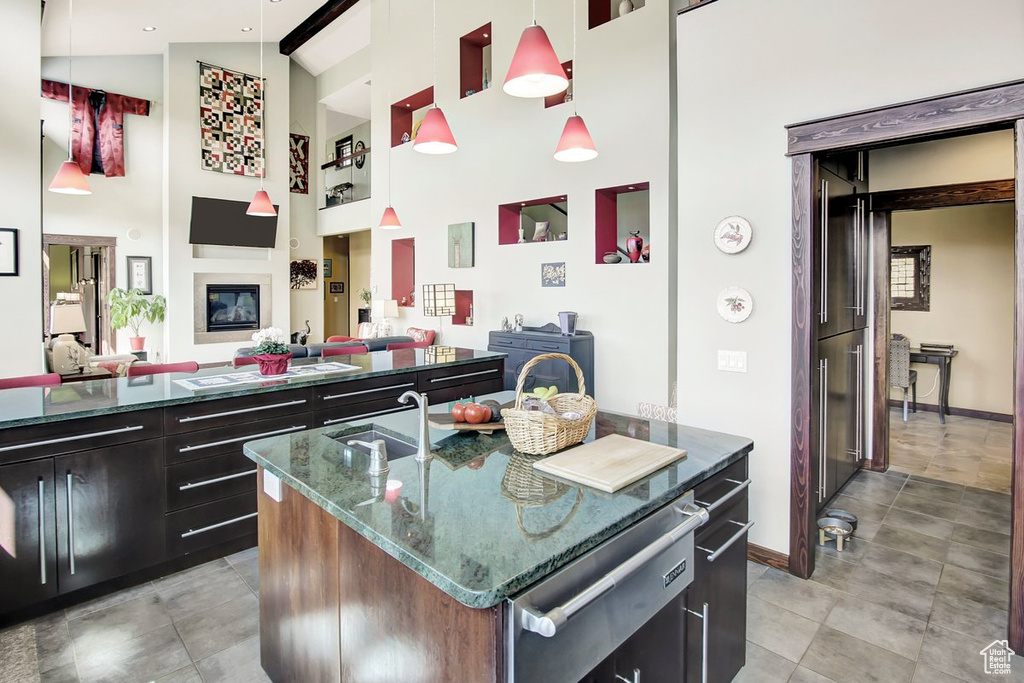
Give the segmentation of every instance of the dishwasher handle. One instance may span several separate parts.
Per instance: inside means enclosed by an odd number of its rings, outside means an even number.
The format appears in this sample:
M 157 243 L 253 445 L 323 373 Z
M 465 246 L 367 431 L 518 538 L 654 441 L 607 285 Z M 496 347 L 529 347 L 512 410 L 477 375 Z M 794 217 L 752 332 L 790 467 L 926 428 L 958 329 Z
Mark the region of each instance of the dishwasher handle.
M 564 626 L 570 618 L 636 572 L 646 563 L 707 522 L 711 517 L 706 509 L 692 504 L 688 504 L 682 508 L 675 508 L 686 516 L 685 520 L 644 548 L 564 604 L 545 613 L 541 613 L 529 607 L 523 609 L 521 623 L 523 628 L 549 638 L 555 636 L 559 628 Z

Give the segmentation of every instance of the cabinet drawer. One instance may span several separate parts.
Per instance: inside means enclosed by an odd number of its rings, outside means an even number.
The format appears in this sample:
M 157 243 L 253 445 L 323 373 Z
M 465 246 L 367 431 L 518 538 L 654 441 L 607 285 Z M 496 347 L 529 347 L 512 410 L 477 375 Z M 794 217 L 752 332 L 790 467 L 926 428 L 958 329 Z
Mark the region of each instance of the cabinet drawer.
M 447 388 L 479 383 L 488 380 L 497 380 L 502 381 L 504 370 L 504 359 L 423 371 L 419 372 L 419 392 L 430 392 Z
M 0 465 L 43 457 L 107 447 L 115 445 L 160 437 L 162 433 L 161 410 L 147 410 L 96 416 L 80 420 L 58 421 L 0 431 Z
M 339 406 L 379 401 L 383 399 L 390 399 L 391 403 L 397 404 L 397 397 L 408 390 L 417 391 L 417 377 L 415 373 L 404 373 L 398 375 L 386 376 L 319 386 L 314 388 L 314 410 L 322 410 Z
M 173 558 L 226 542 L 230 540 L 257 532 L 257 496 L 255 491 L 192 507 L 166 515 L 166 531 L 168 556 Z
M 311 413 L 300 414 L 193 432 L 165 437 L 164 443 L 165 464 L 169 465 L 231 453 L 241 453 L 243 444 L 248 441 L 300 431 L 312 427 Z
M 567 337 L 563 340 L 527 339 L 526 348 L 546 353 L 559 353 L 570 354 L 570 343 Z
M 393 414 L 415 408 L 415 404 L 411 402 L 407 405 L 400 404 L 394 397 L 380 400 L 348 405 L 342 405 L 329 409 L 315 411 L 313 418 L 313 423 L 315 427 L 329 426 L 343 422 Z
M 244 493 L 255 491 L 256 464 L 241 453 L 232 453 L 174 465 L 166 468 L 166 495 L 168 512 Z
M 705 507 L 715 507 L 711 512 L 711 522 L 722 516 L 729 515 L 732 507 L 747 499 L 748 489 L 740 486 L 747 480 L 747 458 L 745 457 L 709 479 L 696 486 L 694 490 L 696 502 Z M 699 531 L 705 530 L 712 525 L 710 523 Z
M 430 390 L 426 391 L 430 404 L 437 404 L 472 397 L 478 397 L 503 390 L 503 378 L 499 375 L 491 379 L 478 382 Z
M 526 338 L 520 335 L 506 334 L 497 334 L 491 333 L 489 340 L 489 351 L 501 351 L 507 348 L 525 348 L 527 342 Z
M 240 397 L 208 401 L 169 407 L 164 410 L 164 430 L 167 435 L 177 434 L 261 420 L 303 412 L 312 412 L 310 388 L 303 388 L 278 392 L 260 393 Z

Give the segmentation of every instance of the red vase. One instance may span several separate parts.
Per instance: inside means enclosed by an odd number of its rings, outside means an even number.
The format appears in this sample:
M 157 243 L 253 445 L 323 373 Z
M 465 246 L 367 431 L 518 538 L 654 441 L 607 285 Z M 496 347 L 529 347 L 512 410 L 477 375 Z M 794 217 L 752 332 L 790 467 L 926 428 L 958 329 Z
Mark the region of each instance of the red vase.
M 261 354 L 253 356 L 257 363 L 261 374 L 267 376 L 282 375 L 288 371 L 289 362 L 293 355 L 289 352 L 285 354 Z
M 627 241 L 627 252 L 631 263 L 636 263 L 640 261 L 643 244 L 643 239 L 639 236 L 639 231 L 630 232 L 630 236 Z

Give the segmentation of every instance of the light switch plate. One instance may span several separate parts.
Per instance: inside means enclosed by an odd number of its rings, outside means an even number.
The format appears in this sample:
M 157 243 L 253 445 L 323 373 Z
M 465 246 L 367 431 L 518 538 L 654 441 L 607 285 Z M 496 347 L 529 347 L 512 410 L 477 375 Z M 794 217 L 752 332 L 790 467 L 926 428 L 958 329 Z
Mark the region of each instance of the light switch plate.
M 281 481 L 279 477 L 264 469 L 264 478 L 263 485 L 264 493 L 275 501 L 279 503 L 282 501 L 282 490 Z
M 722 371 L 747 373 L 747 352 L 739 351 L 718 350 L 718 370 Z

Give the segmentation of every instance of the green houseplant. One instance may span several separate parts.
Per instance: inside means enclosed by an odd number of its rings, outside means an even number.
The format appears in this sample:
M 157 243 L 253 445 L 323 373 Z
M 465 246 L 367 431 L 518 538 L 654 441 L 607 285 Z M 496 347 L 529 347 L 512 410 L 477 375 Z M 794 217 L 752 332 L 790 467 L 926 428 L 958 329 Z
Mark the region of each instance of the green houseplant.
M 115 330 L 127 328 L 131 329 L 134 334 L 130 339 L 132 351 L 139 351 L 143 349 L 145 344 L 145 337 L 140 336 L 140 329 L 143 322 L 156 323 L 161 323 L 165 320 L 166 300 L 163 296 L 158 295 L 148 298 L 138 289 L 127 290 L 116 288 L 110 291 L 108 299 L 112 326 Z

